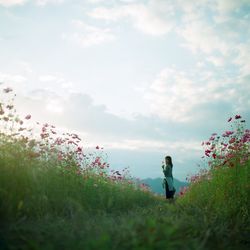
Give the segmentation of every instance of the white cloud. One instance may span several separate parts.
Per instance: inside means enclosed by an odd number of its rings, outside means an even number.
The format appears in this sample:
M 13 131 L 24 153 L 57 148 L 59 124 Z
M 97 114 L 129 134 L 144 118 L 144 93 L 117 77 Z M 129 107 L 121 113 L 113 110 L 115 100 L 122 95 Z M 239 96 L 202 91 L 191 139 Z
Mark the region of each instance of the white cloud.
M 83 47 L 89 47 L 91 46 L 113 41 L 116 37 L 115 36 L 109 28 L 100 28 L 95 26 L 89 25 L 79 20 L 73 20 L 72 23 L 73 25 L 78 31 L 69 34 L 63 33 L 62 38 L 78 44 Z
M 206 59 L 214 65 L 218 67 L 220 67 L 224 65 L 225 63 L 225 58 L 216 56 L 208 56 Z
M 91 3 L 95 4 L 105 2 L 107 0 L 86 0 L 90 3 Z
M 132 139 L 126 139 L 119 143 L 115 142 L 109 143 L 111 144 L 104 147 L 107 148 L 117 148 L 121 149 L 138 150 L 148 150 L 146 149 L 152 150 L 152 149 L 156 150 L 156 151 L 165 149 L 166 147 L 166 142 L 164 142 L 156 140 L 142 140 L 136 139 L 138 140 Z
M 216 8 L 220 13 L 221 14 L 230 14 L 232 12 L 237 11 L 243 6 L 248 4 L 249 6 L 249 0 L 236 0 L 238 1 L 230 0 L 217 0 L 216 3 Z
M 174 15 L 173 9 L 171 5 L 161 0 L 155 1 L 150 1 L 146 4 L 125 4 L 118 6 L 107 8 L 108 7 L 97 8 L 88 14 L 90 16 L 97 19 L 101 19 L 111 21 L 115 21 L 128 18 L 132 21 L 134 27 L 143 32 L 150 35 L 156 36 L 165 34 L 169 32 L 173 27 L 173 23 L 171 19 Z
M 28 1 L 26 0 L 0 0 L 0 7 L 1 5 L 5 7 L 9 7 L 18 5 L 22 5 L 26 3 Z
M 234 60 L 234 63 L 239 66 L 240 70 L 241 76 L 245 76 L 250 75 L 250 60 L 249 62 L 250 54 L 250 43 L 247 44 L 241 44 L 237 46 L 237 49 L 238 53 Z M 250 42 L 250 40 L 248 41 Z
M 23 5 L 30 2 L 35 4 L 39 6 L 44 6 L 48 4 L 60 4 L 64 2 L 64 0 L 0 0 L 0 6 L 3 5 L 1 6 L 8 7 L 12 7 L 20 5 Z
M 181 122 L 194 122 L 200 120 L 206 120 L 207 112 L 210 113 L 210 116 L 215 118 L 217 113 L 217 109 L 219 110 L 222 105 L 224 108 L 225 112 L 241 110 L 246 110 L 250 108 L 247 104 L 249 89 L 246 85 L 240 84 L 236 81 L 237 77 L 231 79 L 230 76 L 225 75 L 223 76 L 217 76 L 216 73 L 211 74 L 211 72 L 204 70 L 194 75 L 191 73 L 180 72 L 174 69 L 167 69 L 162 70 L 158 76 L 152 84 L 145 97 L 149 102 L 151 107 L 151 112 L 159 117 L 168 121 Z
M 245 37 L 250 34 L 249 25 L 249 16 L 246 15 L 246 9 L 250 7 L 250 2 L 245 0 L 236 1 L 230 0 L 217 0 L 215 1 L 205 0 L 199 1 L 179 1 L 178 4 L 183 11 L 181 24 L 178 28 L 177 33 L 186 40 L 183 45 L 195 53 L 204 56 L 204 61 L 208 61 L 216 66 L 224 66 L 231 63 L 234 59 L 235 53 L 243 54 L 239 51 L 238 45 L 240 40 L 242 43 L 243 33 Z
M 51 99 L 53 100 L 49 100 L 46 106 L 46 108 L 49 112 L 56 113 L 63 113 L 63 107 L 61 101 L 58 99 Z
M 0 82 L 2 82 L 8 85 L 9 84 L 18 83 L 16 84 L 24 83 L 27 79 L 23 75 L 17 74 L 11 74 L 1 73 L 0 71 Z
M 65 80 L 61 77 L 56 75 L 42 75 L 39 77 L 39 81 L 44 82 L 62 82 Z
M 48 4 L 60 4 L 64 2 L 64 0 L 36 0 L 36 4 L 39 6 L 44 6 Z
M 186 42 L 184 46 L 189 48 L 190 49 L 194 52 L 202 52 L 207 54 L 211 54 L 214 52 L 218 52 L 224 55 L 228 53 L 230 46 L 226 41 L 223 41 L 211 27 L 201 21 L 196 21 L 190 23 L 183 28 L 184 29 L 179 29 L 179 34 L 184 38 Z
M 33 73 L 33 71 L 32 67 L 30 63 L 25 61 L 19 61 L 18 63 L 24 73 L 29 74 Z
M 47 74 L 41 75 L 37 77 L 44 89 L 45 89 L 52 92 L 56 89 L 57 89 L 57 94 L 64 97 L 69 95 L 69 94 L 74 92 L 74 86 L 73 82 L 66 80 L 62 73 L 56 73 L 54 74 Z M 40 95 L 38 91 L 38 96 Z
M 121 150 L 122 149 L 135 151 L 155 151 L 162 152 L 160 151 L 186 153 L 191 151 L 195 151 L 199 153 L 201 152 L 201 142 L 192 140 L 194 141 L 188 140 L 190 141 L 176 140 L 178 141 L 165 140 L 139 139 L 125 139 L 118 141 L 100 142 L 104 147 L 106 149 L 117 149 Z

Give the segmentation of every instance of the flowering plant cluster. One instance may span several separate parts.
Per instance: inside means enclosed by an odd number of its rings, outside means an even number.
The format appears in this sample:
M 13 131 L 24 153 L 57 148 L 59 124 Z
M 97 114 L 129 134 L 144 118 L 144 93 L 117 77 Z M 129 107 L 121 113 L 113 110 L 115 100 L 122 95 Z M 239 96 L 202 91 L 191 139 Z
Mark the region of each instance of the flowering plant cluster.
M 231 129 L 225 131 L 220 135 L 213 133 L 207 141 L 202 142 L 202 146 L 204 147 L 204 156 L 201 157 L 206 160 L 209 168 L 205 168 L 200 170 L 197 174 L 187 178 L 187 179 L 191 184 L 200 182 L 204 180 L 211 180 L 212 176 L 211 169 L 215 170 L 219 168 L 232 168 L 239 165 L 243 167 L 245 162 L 249 160 L 250 146 L 249 148 L 250 140 L 250 130 L 245 128 L 245 120 L 238 114 L 228 119 Z M 189 187 L 186 187 L 180 190 L 180 195 L 184 195 L 189 189 Z
M 31 117 L 30 113 L 21 118 L 19 117 L 13 104 L 15 96 L 11 88 L 4 88 L 3 93 L 8 95 L 6 99 L 6 95 L 0 103 L 0 147 L 9 144 L 18 143 L 25 152 L 27 157 L 31 159 L 38 159 L 42 160 L 46 163 L 48 160 L 53 161 L 53 166 L 60 168 L 64 172 L 70 171 L 87 178 L 94 175 L 100 177 L 106 181 L 110 181 L 113 183 L 124 183 L 131 185 L 144 191 L 149 191 L 144 184 L 137 185 L 129 173 L 129 168 L 126 168 L 120 171 L 110 170 L 110 166 L 107 160 L 107 155 L 99 145 L 95 146 L 94 150 L 89 152 L 83 148 L 82 140 L 78 134 L 74 133 L 69 133 L 59 132 L 55 126 L 47 123 L 43 124 L 36 122 L 36 128 L 32 127 L 30 123 Z M 93 186 L 97 186 L 96 182 Z
M 235 161 L 239 162 L 243 165 L 249 158 L 250 130 L 244 127 L 245 122 L 240 115 L 235 115 L 234 119 L 231 116 L 228 120 L 231 126 L 231 130 L 228 130 L 223 133 L 220 136 L 215 133 L 212 134 L 208 141 L 202 142 L 202 146 L 204 146 L 205 150 L 204 152 L 205 156 L 208 160 L 208 164 L 212 167 L 220 167 L 225 166 L 234 167 L 236 162 Z

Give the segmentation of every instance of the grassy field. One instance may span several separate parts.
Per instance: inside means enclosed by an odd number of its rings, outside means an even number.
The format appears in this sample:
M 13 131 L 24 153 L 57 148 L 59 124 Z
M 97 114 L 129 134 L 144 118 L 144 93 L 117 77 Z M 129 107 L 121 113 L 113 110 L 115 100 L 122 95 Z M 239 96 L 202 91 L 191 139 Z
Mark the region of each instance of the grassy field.
M 0 162 L 0 219 L 1 223 L 0 234 L 0 249 L 247 249 L 249 245 L 249 172 L 250 162 L 246 161 L 243 166 L 238 163 L 233 167 L 225 167 L 211 170 L 209 179 L 194 182 L 186 193 L 182 196 L 177 198 L 174 203 L 169 203 L 165 200 L 126 182 L 113 182 L 107 178 L 94 175 L 77 174 L 73 169 L 65 169 L 56 166 L 54 160 L 44 162 L 40 159 L 29 157 L 29 152 L 16 145 L 11 145 L 2 144 Z
M 32 132 L 25 127 L 23 121 L 19 119 L 13 111 L 12 105 L 0 103 L 0 110 L 0 249 L 31 249 L 36 250 L 47 249 L 142 249 L 250 249 L 249 190 L 250 168 L 249 151 L 250 131 L 240 126 L 234 131 L 227 131 L 221 137 L 213 135 L 206 143 L 205 153 L 208 165 L 204 170 L 191 178 L 189 186 L 172 202 L 167 201 L 161 196 L 157 196 L 150 192 L 145 186 L 134 183 L 127 173 L 111 172 L 101 150 L 98 145 L 95 152 L 85 155 L 79 144 L 81 139 L 75 134 L 67 134 L 63 138 L 58 136 L 53 125 L 43 124 L 39 139 L 32 137 Z M 30 116 L 25 117 L 29 120 Z

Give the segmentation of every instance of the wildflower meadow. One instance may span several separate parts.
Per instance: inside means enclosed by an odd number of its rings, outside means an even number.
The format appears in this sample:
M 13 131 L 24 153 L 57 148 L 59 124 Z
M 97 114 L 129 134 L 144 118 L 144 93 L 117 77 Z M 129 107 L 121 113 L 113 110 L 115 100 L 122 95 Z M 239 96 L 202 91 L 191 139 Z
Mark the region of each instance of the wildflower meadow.
M 10 87 L 1 89 L 0 110 L 0 249 L 138 249 L 249 249 L 250 245 L 249 234 L 249 193 L 250 189 L 249 180 L 250 159 L 249 154 L 250 130 L 245 127 L 246 121 L 238 114 L 228 119 L 225 125 L 231 127 L 220 135 L 214 132 L 208 140 L 201 143 L 204 148 L 203 165 L 199 173 L 189 178 L 189 185 L 181 190 L 172 203 L 167 202 L 164 197 L 154 194 L 147 185 L 138 183 L 127 168 L 121 171 L 110 168 L 105 150 L 101 145 L 97 145 L 93 148 L 86 148 L 82 140 L 78 134 L 59 130 L 55 125 L 33 121 L 31 113 L 21 117 L 15 106 L 15 93 Z

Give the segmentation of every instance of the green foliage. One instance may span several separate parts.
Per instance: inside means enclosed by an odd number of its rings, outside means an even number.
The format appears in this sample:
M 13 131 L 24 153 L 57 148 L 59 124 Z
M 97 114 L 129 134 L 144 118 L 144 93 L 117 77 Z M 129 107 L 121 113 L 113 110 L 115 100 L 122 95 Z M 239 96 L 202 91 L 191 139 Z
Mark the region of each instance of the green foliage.
M 126 211 L 135 206 L 145 206 L 157 202 L 151 193 L 139 191 L 135 186 L 114 183 L 105 178 L 93 174 L 91 175 L 77 174 L 74 168 L 65 169 L 59 166 L 54 165 L 54 161 L 44 163 L 43 161 L 35 158 L 29 158 L 29 152 L 26 150 L 20 150 L 18 145 L 8 145 L 8 149 L 1 149 L 0 162 L 0 189 L 0 211 L 1 221 L 8 220 L 14 220 L 21 217 L 40 218 L 47 215 L 71 217 L 78 213 L 85 211 L 90 211 L 101 210 L 107 212 Z M 8 155 L 4 153 L 8 150 Z
M 40 159 L 30 157 L 30 152 L 18 144 L 2 144 L 0 158 L 0 218 L 1 222 L 0 235 L 0 242 L 2 249 L 127 249 L 230 249 L 246 249 L 249 244 L 247 233 L 249 229 L 249 176 L 249 160 L 244 166 L 239 164 L 234 168 L 226 167 L 212 170 L 212 178 L 191 184 L 189 191 L 172 204 L 168 204 L 165 200 L 126 183 L 117 183 L 96 175 L 85 175 L 79 174 L 72 168 L 56 167 L 54 160 L 44 162 Z
M 250 231 L 249 208 L 249 170 L 250 166 L 249 153 L 250 132 L 242 128 L 236 133 L 229 131 L 225 133 L 228 143 L 223 139 L 223 147 L 219 146 L 214 136 L 205 144 L 211 147 L 204 152 L 209 158 L 209 168 L 191 178 L 191 183 L 176 200 L 169 202 L 161 197 L 149 192 L 144 185 L 139 186 L 132 182 L 126 175 L 121 175 L 117 170 L 110 175 L 108 171 L 108 165 L 100 153 L 85 155 L 82 148 L 78 145 L 80 138 L 74 134 L 67 134 L 70 138 L 53 138 L 50 133 L 56 134 L 54 127 L 44 123 L 42 129 L 41 140 L 36 140 L 29 135 L 16 133 L 13 124 L 24 124 L 21 120 L 12 113 L 6 114 L 6 110 L 13 111 L 13 105 L 0 103 L 0 125 L 4 125 L 0 133 L 0 249 L 66 249 L 183 249 L 249 249 L 250 245 L 249 236 Z M 24 131 L 23 126 L 16 131 Z M 12 92 L 8 87 L 5 92 Z M 25 119 L 31 119 L 29 114 Z M 234 119 L 239 119 L 239 115 Z

